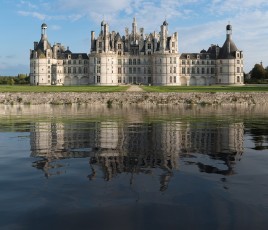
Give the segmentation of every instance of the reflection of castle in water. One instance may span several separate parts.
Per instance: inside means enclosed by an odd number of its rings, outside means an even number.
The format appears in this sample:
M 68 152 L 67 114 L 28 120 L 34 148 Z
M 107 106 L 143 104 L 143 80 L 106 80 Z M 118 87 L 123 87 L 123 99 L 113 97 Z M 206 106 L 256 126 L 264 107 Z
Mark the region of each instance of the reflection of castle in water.
M 123 173 L 152 173 L 157 168 L 163 171 L 160 181 L 162 190 L 165 190 L 172 175 L 172 171 L 179 168 L 179 157 L 188 164 L 196 164 L 202 172 L 217 173 L 225 175 L 232 174 L 236 156 L 240 156 L 243 151 L 243 140 L 244 128 L 242 123 L 238 123 L 225 125 L 216 126 L 209 123 L 192 123 L 170 122 L 148 123 L 93 122 L 81 123 L 56 123 L 40 122 L 35 124 L 31 131 L 31 144 L 32 156 L 42 158 L 34 163 L 34 166 L 43 170 L 47 176 L 53 175 L 52 170 L 61 166 L 60 164 L 54 165 L 55 159 L 77 158 L 75 157 L 84 158 L 88 157 L 92 172 L 89 176 L 89 179 L 96 177 L 96 167 L 100 167 L 103 172 L 105 180 L 109 180 L 118 174 Z M 214 160 L 222 160 L 226 168 L 220 169 L 213 165 Z M 212 161 L 204 163 L 202 163 L 197 159 L 200 154 L 204 156 L 208 156 Z

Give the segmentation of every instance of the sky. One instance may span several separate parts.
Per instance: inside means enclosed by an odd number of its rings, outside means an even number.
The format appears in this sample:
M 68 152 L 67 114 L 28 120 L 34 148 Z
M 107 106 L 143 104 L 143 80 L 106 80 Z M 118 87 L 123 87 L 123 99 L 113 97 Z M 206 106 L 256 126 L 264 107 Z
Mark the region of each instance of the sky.
M 135 17 L 139 28 L 143 27 L 146 35 L 159 30 L 165 19 L 169 24 L 169 35 L 178 32 L 179 36 L 179 53 L 194 52 L 199 52 L 203 49 L 207 50 L 213 43 L 222 46 L 226 38 L 226 24 L 231 23 L 233 30 L 232 38 L 238 48 L 244 52 L 244 69 L 247 74 L 257 63 L 263 62 L 264 67 L 268 66 L 268 0 L 262 0 L 139 0 L 0 0 L 1 33 L 0 38 L 0 76 L 15 76 L 20 73 L 29 74 L 29 57 L 34 41 L 39 41 L 41 36 L 41 24 L 45 22 L 48 26 L 47 33 L 49 41 L 52 45 L 58 43 L 70 48 L 71 52 L 89 53 L 91 31 L 95 31 L 97 36 L 99 34 L 101 21 L 105 20 L 110 26 L 110 31 L 119 32 L 123 37 L 126 26 L 131 30 L 133 18 Z

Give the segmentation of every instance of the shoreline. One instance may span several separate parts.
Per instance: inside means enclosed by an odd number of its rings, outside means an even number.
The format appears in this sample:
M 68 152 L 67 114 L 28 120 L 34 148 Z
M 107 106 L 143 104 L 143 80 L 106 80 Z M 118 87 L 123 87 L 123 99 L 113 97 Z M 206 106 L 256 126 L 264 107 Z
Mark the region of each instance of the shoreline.
M 256 104 L 268 104 L 268 92 L 227 92 L 205 93 L 176 93 L 172 92 L 166 93 L 142 92 L 122 92 L 104 93 L 94 92 L 86 93 L 82 92 L 78 93 L 74 92 L 63 92 L 39 93 L 33 92 L 29 93 L 24 92 L 10 93 L 6 92 L 4 93 L 0 93 L 0 104 L 9 105 L 28 105 L 51 104 L 57 105 L 72 104 L 90 104 L 94 105 L 101 104 L 105 104 L 109 106 L 114 105 L 128 105 L 133 104 L 146 105 L 150 104 L 155 105 L 168 105 L 189 104 L 212 105 L 237 104 L 253 105 Z

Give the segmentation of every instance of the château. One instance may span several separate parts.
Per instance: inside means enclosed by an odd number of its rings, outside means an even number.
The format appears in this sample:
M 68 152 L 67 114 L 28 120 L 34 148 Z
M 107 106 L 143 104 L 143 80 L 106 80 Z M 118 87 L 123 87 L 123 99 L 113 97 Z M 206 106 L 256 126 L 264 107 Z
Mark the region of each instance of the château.
M 197 85 L 212 85 L 216 84 L 229 85 L 240 85 L 244 84 L 243 70 L 243 52 L 237 48 L 232 39 L 232 27 L 229 23 L 226 27 L 226 39 L 222 47 L 216 45 L 212 45 L 206 50 L 202 50 L 196 53 L 180 53 L 178 46 L 179 41 L 177 32 L 169 35 L 169 26 L 166 19 L 161 26 L 159 33 L 155 32 L 146 35 L 143 28 L 138 29 L 136 20 L 134 17 L 131 31 L 126 27 L 125 33 L 122 37 L 118 32 L 110 31 L 109 24 L 102 20 L 99 34 L 97 37 L 94 31 L 91 32 L 91 44 L 90 53 L 72 53 L 68 47 L 66 48 L 60 43 L 55 43 L 53 46 L 49 43 L 47 33 L 47 26 L 44 22 L 41 26 L 41 38 L 39 42 L 34 42 L 34 49 L 30 51 L 30 81 L 32 85 L 114 85 L 133 84 L 182 86 Z

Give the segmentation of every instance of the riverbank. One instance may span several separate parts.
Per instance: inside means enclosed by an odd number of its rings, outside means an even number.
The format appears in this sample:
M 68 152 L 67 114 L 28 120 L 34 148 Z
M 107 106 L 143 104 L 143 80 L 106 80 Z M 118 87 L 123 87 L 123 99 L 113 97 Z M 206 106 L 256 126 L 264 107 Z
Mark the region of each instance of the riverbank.
M 10 105 L 21 104 L 29 105 L 48 104 L 96 104 L 106 104 L 110 106 L 114 104 L 121 105 L 128 104 L 142 104 L 165 105 L 190 104 L 212 105 L 231 104 L 246 104 L 250 105 L 255 104 L 268 104 L 268 93 L 262 92 L 254 92 L 228 93 L 224 92 L 216 93 L 166 93 L 132 92 L 97 93 L 81 93 L 71 92 L 49 93 L 11 93 L 5 92 L 7 93 L 0 93 L 0 104 Z

